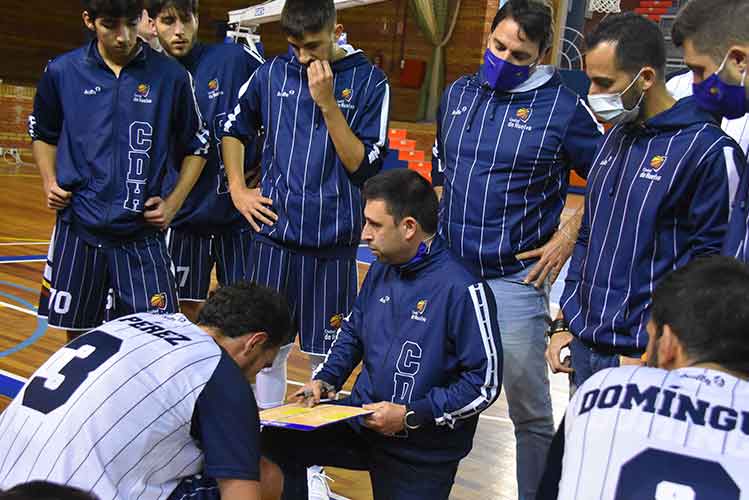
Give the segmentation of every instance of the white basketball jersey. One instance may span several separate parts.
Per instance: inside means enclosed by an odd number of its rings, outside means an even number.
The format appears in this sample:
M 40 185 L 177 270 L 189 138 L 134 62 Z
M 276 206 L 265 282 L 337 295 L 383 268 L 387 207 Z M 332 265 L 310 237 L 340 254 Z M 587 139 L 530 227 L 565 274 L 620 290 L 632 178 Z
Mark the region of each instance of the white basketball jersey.
M 566 412 L 563 468 L 558 498 L 572 500 L 598 499 L 711 500 L 749 499 L 749 383 L 722 372 L 700 368 L 687 368 L 671 371 L 641 367 L 625 367 L 605 370 L 594 375 L 577 390 Z
M 201 472 L 204 457 L 189 434 L 195 403 L 219 362 L 221 351 L 212 338 L 181 315 L 138 314 L 112 321 L 70 343 L 57 352 L 37 370 L 0 418 L 0 490 L 31 480 L 45 480 L 77 487 L 94 493 L 103 499 L 166 499 L 176 487 L 180 478 Z

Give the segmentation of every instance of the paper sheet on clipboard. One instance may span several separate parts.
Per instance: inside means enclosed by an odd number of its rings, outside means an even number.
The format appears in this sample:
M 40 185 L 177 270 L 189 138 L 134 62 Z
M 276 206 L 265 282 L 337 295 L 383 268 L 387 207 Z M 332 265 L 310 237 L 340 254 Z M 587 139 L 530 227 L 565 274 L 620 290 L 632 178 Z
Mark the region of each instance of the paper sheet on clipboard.
M 325 404 L 321 404 L 311 408 L 296 403 L 292 403 L 259 412 L 261 425 L 285 428 L 304 431 L 310 431 L 330 424 L 373 413 L 371 410 L 365 410 L 359 407 Z

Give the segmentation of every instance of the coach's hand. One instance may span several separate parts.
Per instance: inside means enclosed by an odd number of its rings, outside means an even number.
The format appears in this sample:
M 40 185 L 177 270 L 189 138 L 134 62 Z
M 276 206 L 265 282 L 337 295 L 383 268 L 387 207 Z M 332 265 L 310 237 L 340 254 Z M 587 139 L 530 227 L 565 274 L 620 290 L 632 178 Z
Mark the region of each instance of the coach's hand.
M 574 337 L 569 331 L 562 331 L 552 335 L 546 350 L 545 357 L 550 368 L 553 373 L 573 373 L 574 371 L 569 365 L 569 359 L 561 360 L 560 358 L 561 350 L 570 345 Z
M 294 402 L 306 404 L 308 407 L 312 407 L 318 404 L 323 397 L 331 399 L 335 398 L 336 393 L 331 391 L 331 392 L 324 393 L 324 389 L 322 381 L 318 380 L 312 380 L 305 385 L 291 396 L 291 398 Z
M 334 82 L 332 69 L 328 61 L 314 60 L 307 68 L 308 81 L 309 89 L 311 96 L 323 113 L 332 110 L 337 104 L 334 95 L 333 81 Z
M 380 403 L 366 404 L 362 406 L 366 410 L 373 410 L 373 413 L 364 417 L 363 425 L 375 431 L 385 435 L 393 435 L 399 432 L 403 431 L 406 411 L 406 406 L 387 402 L 378 402 Z
M 272 227 L 279 217 L 269 208 L 274 203 L 271 199 L 262 196 L 260 188 L 248 189 L 250 188 L 241 188 L 239 189 L 233 189 L 230 191 L 233 203 L 239 212 L 245 217 L 256 232 L 260 232 L 260 224 L 265 224 Z
M 516 259 L 521 260 L 538 258 L 539 259 L 531 269 L 525 279 L 525 283 L 532 283 L 536 288 L 541 288 L 548 277 L 549 285 L 551 285 L 555 282 L 565 263 L 569 258 L 574 250 L 575 242 L 561 227 L 544 246 L 537 249 L 521 253 L 516 255 Z
M 56 181 L 52 181 L 51 183 L 45 186 L 45 196 L 46 194 L 48 208 L 55 210 L 61 210 L 67 207 L 70 203 L 73 194 L 60 188 Z
M 146 201 L 145 206 L 144 217 L 147 223 L 154 225 L 163 230 L 168 228 L 177 212 L 177 208 L 168 198 L 165 200 L 159 197 L 151 197 Z

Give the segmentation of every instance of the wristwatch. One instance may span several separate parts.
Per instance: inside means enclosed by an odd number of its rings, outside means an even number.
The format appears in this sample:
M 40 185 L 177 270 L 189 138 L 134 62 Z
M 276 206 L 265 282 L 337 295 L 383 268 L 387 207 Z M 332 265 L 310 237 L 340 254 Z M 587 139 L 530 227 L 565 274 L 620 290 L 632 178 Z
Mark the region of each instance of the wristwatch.
M 547 335 L 550 339 L 554 334 L 562 332 L 569 332 L 569 325 L 565 320 L 560 318 L 555 320 L 551 322 L 549 329 L 547 332 Z
M 404 418 L 404 427 L 409 430 L 416 430 L 420 428 L 421 424 L 418 419 L 417 414 L 406 405 L 406 412 Z

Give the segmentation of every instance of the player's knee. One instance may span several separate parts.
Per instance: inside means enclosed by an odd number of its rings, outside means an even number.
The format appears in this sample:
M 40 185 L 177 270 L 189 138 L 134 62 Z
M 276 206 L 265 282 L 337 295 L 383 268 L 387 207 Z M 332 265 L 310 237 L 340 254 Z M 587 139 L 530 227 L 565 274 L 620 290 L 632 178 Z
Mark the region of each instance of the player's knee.
M 279 466 L 262 456 L 260 463 L 261 485 L 262 500 L 276 500 L 280 499 L 283 491 L 283 474 Z

